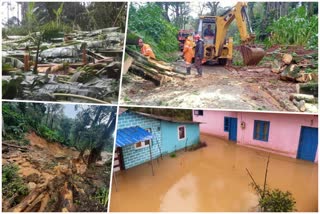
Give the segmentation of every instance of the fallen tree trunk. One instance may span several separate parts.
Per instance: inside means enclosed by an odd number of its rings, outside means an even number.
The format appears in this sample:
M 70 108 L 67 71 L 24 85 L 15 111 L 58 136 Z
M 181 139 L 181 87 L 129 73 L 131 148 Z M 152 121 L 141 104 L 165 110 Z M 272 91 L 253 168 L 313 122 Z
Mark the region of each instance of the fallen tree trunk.
M 47 186 L 40 186 L 42 187 L 37 187 L 30 192 L 28 196 L 23 199 L 19 204 L 9 210 L 9 212 L 20 212 L 24 211 L 27 207 L 31 205 L 36 198 L 45 190 Z
M 22 152 L 24 152 L 28 151 L 28 147 L 24 146 L 22 146 L 11 144 L 12 143 L 17 143 L 17 141 L 13 140 L 9 140 L 7 141 L 3 141 L 2 144 L 4 146 L 11 147 L 16 149 Z
M 134 58 L 135 61 L 133 62 L 134 64 L 139 63 L 143 65 L 143 67 L 149 67 L 155 69 L 160 73 L 165 75 L 179 78 L 184 80 L 185 78 L 186 73 L 182 71 L 180 71 L 176 68 L 175 70 L 174 67 L 168 64 L 163 62 L 150 59 L 149 59 L 141 54 L 130 49 L 126 48 L 126 53 L 133 58 Z
M 149 80 L 153 82 L 158 86 L 161 86 L 163 84 L 164 80 L 165 79 L 163 75 L 158 74 L 154 74 L 150 72 L 145 71 L 144 69 L 139 67 L 135 65 L 132 65 L 129 70 L 130 72 L 135 74 L 145 79 Z
M 61 211 L 64 212 L 72 212 L 76 211 L 73 202 L 73 193 L 71 189 L 69 189 L 69 185 L 68 182 L 65 182 L 63 188 L 61 192 Z
M 306 102 L 310 103 L 314 103 L 316 101 L 314 96 L 313 95 L 303 94 L 290 94 L 290 95 L 289 99 L 291 100 L 295 100 L 299 101 L 304 100 Z
M 45 195 L 45 193 L 41 193 L 24 211 L 25 212 L 37 212 L 41 205 L 37 208 L 36 205 L 40 203 L 44 197 Z
M 46 193 L 41 202 L 41 205 L 38 211 L 39 212 L 44 212 L 46 207 L 47 207 L 48 203 L 50 199 L 50 195 L 47 193 Z

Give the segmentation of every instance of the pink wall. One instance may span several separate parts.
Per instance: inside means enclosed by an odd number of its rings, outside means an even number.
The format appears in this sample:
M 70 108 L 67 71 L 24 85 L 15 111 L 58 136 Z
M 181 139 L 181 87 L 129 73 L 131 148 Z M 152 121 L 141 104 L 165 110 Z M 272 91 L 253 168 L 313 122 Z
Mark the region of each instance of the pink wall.
M 203 122 L 200 126 L 200 132 L 220 136 L 228 139 L 228 132 L 224 132 L 224 116 L 238 118 L 237 143 L 244 146 L 248 146 L 291 157 L 296 158 L 299 142 L 301 126 L 318 127 L 318 117 L 315 115 L 287 114 L 267 113 L 236 112 L 210 111 L 204 110 L 202 116 L 193 115 L 193 121 Z M 253 139 L 254 120 L 270 121 L 269 137 L 268 142 L 261 141 Z M 245 122 L 245 129 L 241 128 L 241 122 Z M 318 153 L 316 156 L 316 163 L 318 159 Z

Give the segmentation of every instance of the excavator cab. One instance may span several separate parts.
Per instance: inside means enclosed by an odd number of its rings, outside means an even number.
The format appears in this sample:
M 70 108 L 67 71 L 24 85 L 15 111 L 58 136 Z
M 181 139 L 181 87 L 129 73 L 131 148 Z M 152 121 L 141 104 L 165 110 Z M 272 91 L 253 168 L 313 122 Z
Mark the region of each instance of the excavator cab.
M 198 32 L 201 36 L 203 38 L 204 44 L 204 59 L 206 63 L 211 63 L 209 64 L 217 63 L 221 65 L 225 65 L 227 62 L 227 60 L 232 60 L 232 38 L 227 39 L 229 40 L 224 40 L 224 41 L 221 48 L 222 48 L 222 52 L 221 53 L 217 53 L 217 51 L 219 51 L 216 46 L 216 42 L 217 30 L 219 27 L 216 26 L 216 21 L 217 17 L 215 16 L 201 16 L 199 20 Z
M 233 47 L 233 37 L 226 38 L 228 28 L 233 20 L 236 19 L 237 26 L 240 34 L 241 44 L 240 49 L 243 59 L 244 65 L 257 65 L 262 59 L 265 55 L 265 51 L 261 48 L 256 47 L 253 43 L 254 43 L 255 36 L 250 25 L 249 19 L 246 12 L 247 3 L 243 2 L 238 2 L 235 6 L 231 8 L 222 15 L 220 16 L 203 16 L 199 17 L 199 21 L 198 32 L 202 37 L 204 41 L 205 47 L 205 55 L 204 57 L 207 62 L 217 62 L 222 65 L 225 65 L 227 62 L 232 60 Z M 212 31 L 213 33 L 208 34 L 209 31 Z

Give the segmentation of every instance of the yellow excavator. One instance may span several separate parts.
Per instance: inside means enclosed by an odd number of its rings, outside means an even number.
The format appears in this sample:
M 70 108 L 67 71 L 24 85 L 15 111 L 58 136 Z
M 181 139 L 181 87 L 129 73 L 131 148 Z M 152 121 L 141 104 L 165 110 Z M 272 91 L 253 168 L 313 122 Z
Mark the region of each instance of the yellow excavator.
M 242 55 L 243 59 L 245 65 L 257 65 L 262 59 L 265 55 L 265 51 L 261 48 L 259 48 L 254 45 L 255 35 L 252 30 L 246 10 L 248 4 L 244 2 L 238 2 L 235 6 L 226 11 L 223 15 L 219 16 L 201 16 L 199 19 L 199 23 L 198 32 L 204 40 L 205 51 L 204 52 L 204 60 L 209 63 L 218 63 L 224 66 L 227 62 L 232 60 L 233 48 L 233 37 L 226 38 L 227 32 L 228 29 L 233 20 L 236 20 L 237 26 L 240 34 L 241 42 L 240 51 Z

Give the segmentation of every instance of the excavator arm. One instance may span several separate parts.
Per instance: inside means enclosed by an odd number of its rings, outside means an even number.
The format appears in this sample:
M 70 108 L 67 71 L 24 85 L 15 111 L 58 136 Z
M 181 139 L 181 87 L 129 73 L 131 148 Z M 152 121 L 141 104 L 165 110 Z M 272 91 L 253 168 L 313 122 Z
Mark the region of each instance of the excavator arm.
M 255 38 L 255 34 L 253 34 L 248 17 L 246 11 L 247 3 L 243 2 L 238 2 L 235 6 L 227 11 L 221 16 L 216 17 L 216 35 L 215 50 L 217 50 L 215 53 L 216 56 L 220 56 L 223 49 L 225 38 L 229 27 L 231 23 L 235 20 L 240 34 L 241 44 L 241 48 L 240 50 L 246 65 L 255 65 L 261 61 L 265 54 L 264 50 L 260 48 L 256 48 L 253 44 Z

